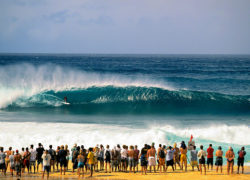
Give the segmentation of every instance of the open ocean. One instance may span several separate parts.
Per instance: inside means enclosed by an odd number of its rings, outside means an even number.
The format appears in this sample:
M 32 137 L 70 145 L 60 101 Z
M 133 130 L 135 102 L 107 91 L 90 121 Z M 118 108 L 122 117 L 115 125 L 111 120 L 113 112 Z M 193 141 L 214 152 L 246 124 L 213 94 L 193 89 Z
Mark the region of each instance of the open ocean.
M 0 146 L 18 148 L 41 142 L 47 148 L 49 144 L 58 145 L 67 144 L 71 147 L 74 143 L 83 144 L 87 146 L 99 144 L 109 145 L 122 144 L 137 144 L 141 147 L 145 143 L 151 144 L 153 142 L 171 145 L 175 142 L 179 143 L 184 139 L 187 143 L 192 133 L 197 146 L 203 144 L 206 149 L 211 142 L 216 150 L 218 145 L 222 145 L 224 153 L 231 144 L 236 152 L 244 145 L 247 152 L 246 161 L 250 162 L 250 55 L 90 55 L 50 54 L 0 54 Z M 63 104 L 63 100 L 66 95 L 70 105 Z

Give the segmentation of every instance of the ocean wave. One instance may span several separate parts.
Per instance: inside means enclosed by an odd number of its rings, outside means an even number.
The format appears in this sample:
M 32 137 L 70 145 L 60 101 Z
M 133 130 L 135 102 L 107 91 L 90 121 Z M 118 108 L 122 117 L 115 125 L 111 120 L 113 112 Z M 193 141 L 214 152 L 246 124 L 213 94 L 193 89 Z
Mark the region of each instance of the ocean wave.
M 97 87 L 93 86 L 85 89 L 74 89 L 62 91 L 53 91 L 55 90 L 46 91 L 30 96 L 20 97 L 5 107 L 5 109 L 22 108 L 39 108 L 43 107 L 52 108 L 60 108 L 64 111 L 65 107 L 68 111 L 86 114 L 92 113 L 93 114 L 97 113 L 118 114 L 145 114 L 192 113 L 197 114 L 210 113 L 223 113 L 227 114 L 238 113 L 249 113 L 250 105 L 249 96 L 239 96 L 222 94 L 211 92 L 204 92 L 184 90 L 169 90 L 153 87 L 133 87 L 135 86 L 119 87 L 111 86 Z M 70 105 L 64 105 L 64 97 L 66 96 Z
M 50 65 L 49 64 L 36 66 L 27 64 L 0 67 L 0 100 L 0 109 L 37 108 L 45 107 L 48 108 L 62 108 L 74 113 L 78 113 L 89 114 L 94 113 L 123 114 L 150 114 L 181 113 L 224 113 L 229 114 L 234 113 L 250 113 L 250 104 L 249 100 L 250 96 L 230 95 L 213 92 L 207 92 L 176 89 L 165 82 L 158 81 L 139 76 L 132 77 L 112 74 L 91 73 L 69 68 L 64 68 L 60 66 Z M 70 104 L 69 106 L 65 106 L 63 100 L 66 95 Z

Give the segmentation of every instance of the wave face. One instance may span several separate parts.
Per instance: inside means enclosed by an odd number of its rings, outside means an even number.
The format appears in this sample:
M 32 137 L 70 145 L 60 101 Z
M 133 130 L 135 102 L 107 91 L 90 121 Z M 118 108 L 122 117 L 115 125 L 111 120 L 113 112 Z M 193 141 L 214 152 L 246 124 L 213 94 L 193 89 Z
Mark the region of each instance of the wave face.
M 91 87 L 84 89 L 74 89 L 62 91 L 46 91 L 30 96 L 17 98 L 16 100 L 7 106 L 7 109 L 20 108 L 38 108 L 45 107 L 49 108 L 54 107 L 57 109 L 66 109 L 73 112 L 90 113 L 127 114 L 148 114 L 181 113 L 230 113 L 249 113 L 250 105 L 249 96 L 239 96 L 227 95 L 209 92 L 202 92 L 182 90 L 176 91 L 172 91 L 154 87 L 139 87 L 129 86 L 123 87 L 106 86 L 102 87 Z M 64 105 L 63 99 L 66 95 L 70 104 L 71 105 Z
M 28 64 L 17 65 L 1 67 L 0 74 L 2 78 L 0 82 L 0 96 L 1 100 L 0 105 L 0 109 L 7 109 L 11 110 L 23 108 L 46 108 L 67 110 L 74 113 L 93 114 L 99 113 L 116 114 L 171 114 L 180 113 L 203 114 L 203 113 L 250 114 L 250 96 L 246 95 L 231 95 L 212 92 L 197 91 L 176 89 L 167 84 L 168 83 L 145 78 L 141 76 L 127 77 L 119 75 L 104 73 L 91 73 L 69 68 L 65 68 L 48 64 L 46 65 L 36 66 Z M 64 105 L 63 100 L 63 99 L 66 96 L 70 105 Z

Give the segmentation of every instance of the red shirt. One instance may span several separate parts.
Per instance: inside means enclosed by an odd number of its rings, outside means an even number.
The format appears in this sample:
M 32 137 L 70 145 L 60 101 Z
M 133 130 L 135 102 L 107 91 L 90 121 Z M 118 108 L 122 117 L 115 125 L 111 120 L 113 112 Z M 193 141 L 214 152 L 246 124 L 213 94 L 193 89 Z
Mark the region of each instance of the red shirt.
M 212 147 L 209 147 L 207 150 L 207 158 L 213 158 L 213 154 L 214 150 Z

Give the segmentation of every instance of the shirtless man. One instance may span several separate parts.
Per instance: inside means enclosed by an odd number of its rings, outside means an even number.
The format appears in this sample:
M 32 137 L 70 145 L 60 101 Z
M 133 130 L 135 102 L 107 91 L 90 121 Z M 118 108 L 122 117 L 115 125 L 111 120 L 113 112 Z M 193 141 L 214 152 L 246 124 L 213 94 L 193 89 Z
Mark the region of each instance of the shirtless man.
M 155 164 L 156 166 L 156 161 L 155 157 L 156 151 L 153 145 L 152 145 L 150 149 L 148 150 L 147 155 L 149 165 L 150 169 L 150 173 L 151 171 L 151 167 L 153 166 L 154 167 L 154 171 L 156 174 Z
M 135 151 L 134 153 L 134 147 L 132 146 L 130 146 L 130 150 L 128 152 L 128 158 L 129 162 L 130 172 L 132 172 L 132 168 L 135 174 L 135 166 L 134 159 L 134 155 Z
M 20 176 L 21 178 L 21 168 L 22 156 L 20 155 L 18 150 L 16 150 L 16 155 L 14 156 L 15 168 L 16 172 L 16 176 Z
M 233 151 L 232 147 L 229 147 L 229 150 L 227 151 L 225 156 L 227 160 L 227 172 L 229 175 L 229 171 L 231 168 L 231 174 L 233 174 L 233 168 L 235 155 Z
M 12 147 L 9 147 L 9 150 L 5 151 L 6 157 L 6 171 L 8 169 L 8 165 L 10 161 L 9 158 L 10 154 L 11 156 L 12 151 Z
M 221 174 L 222 172 L 223 158 L 223 151 L 220 149 L 222 149 L 221 146 L 219 146 L 217 151 L 216 152 L 216 163 L 215 161 L 216 168 L 216 172 L 218 172 L 220 166 Z

